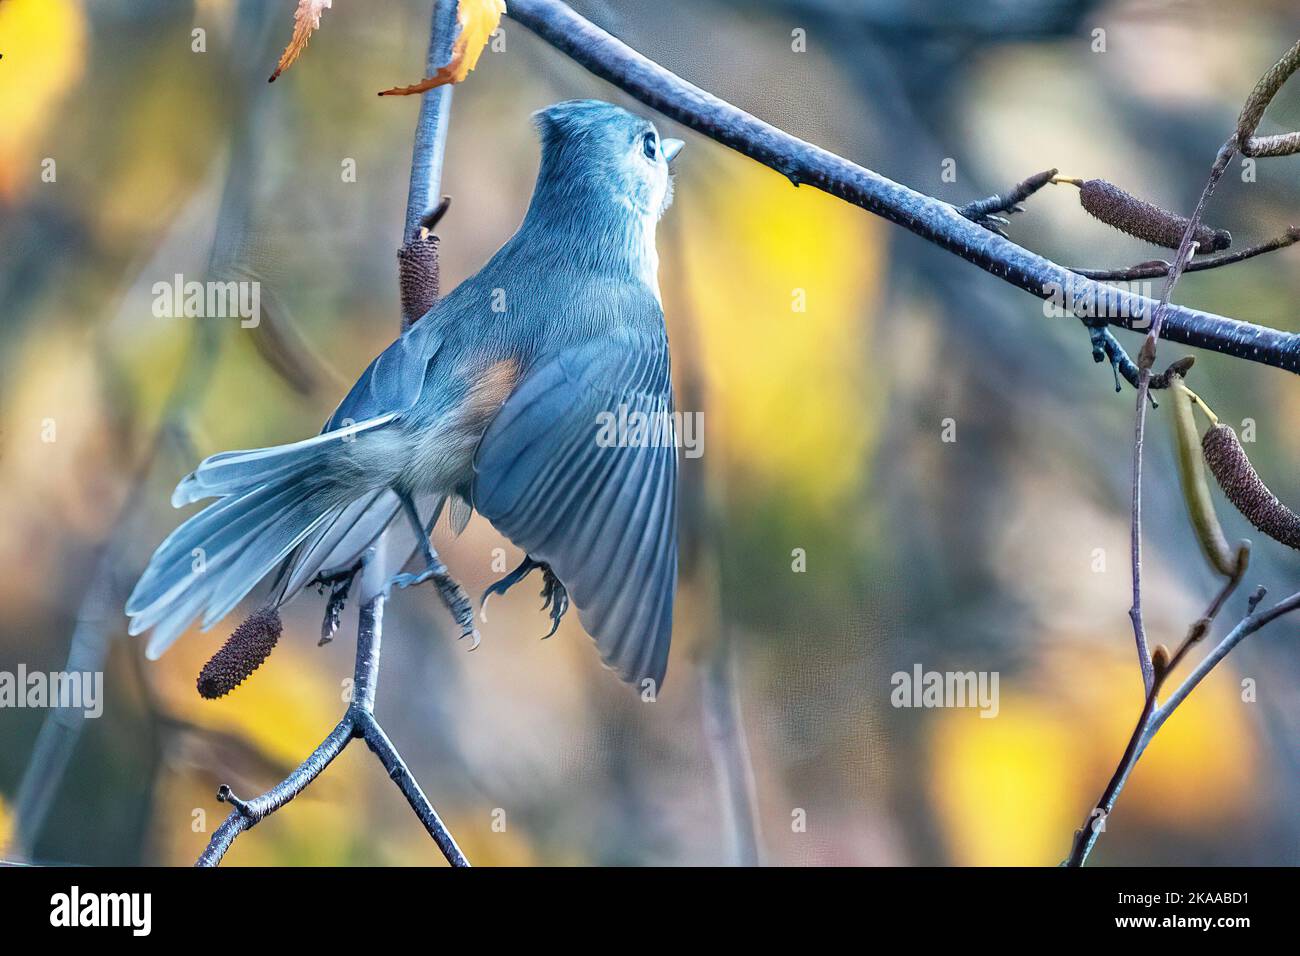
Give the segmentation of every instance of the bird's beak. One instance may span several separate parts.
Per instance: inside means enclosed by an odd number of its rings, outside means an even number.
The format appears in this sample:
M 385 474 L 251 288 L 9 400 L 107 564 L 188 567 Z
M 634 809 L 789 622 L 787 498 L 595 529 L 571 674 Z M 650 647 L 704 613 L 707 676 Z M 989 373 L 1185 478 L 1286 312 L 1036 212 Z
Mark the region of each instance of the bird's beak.
M 678 139 L 666 138 L 661 141 L 661 145 L 664 157 L 667 163 L 671 164 L 675 158 L 680 152 L 685 145 L 684 141 Z

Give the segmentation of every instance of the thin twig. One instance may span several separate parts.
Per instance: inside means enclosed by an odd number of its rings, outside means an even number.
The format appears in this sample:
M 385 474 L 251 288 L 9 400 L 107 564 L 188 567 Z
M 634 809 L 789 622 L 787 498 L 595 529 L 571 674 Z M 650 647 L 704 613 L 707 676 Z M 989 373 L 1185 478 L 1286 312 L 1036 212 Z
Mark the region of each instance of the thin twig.
M 1300 66 L 1300 40 L 1263 75 L 1247 99 L 1239 116 L 1236 135 L 1244 156 L 1259 157 L 1288 155 L 1300 151 L 1300 131 L 1259 137 L 1255 135 L 1258 125 L 1271 101 L 1286 81 Z
M 450 864 L 457 867 L 466 867 L 470 864 L 372 713 L 376 697 L 385 597 L 381 593 L 361 606 L 358 627 L 357 652 L 353 681 L 352 699 L 343 718 L 308 758 L 285 779 L 267 792 L 248 800 L 241 799 L 223 785 L 218 797 L 236 807 L 213 834 L 208 845 L 197 861 L 196 866 L 211 867 L 219 864 L 237 836 L 289 802 L 313 782 L 354 738 L 364 739 L 401 791 Z
M 1252 609 L 1196 667 L 1164 704 L 1156 706 L 1157 696 L 1176 663 L 1182 659 L 1189 647 L 1200 638 L 1196 636 L 1200 620 L 1194 625 L 1183 645 L 1171 660 L 1170 665 L 1159 672 L 1145 700 L 1141 716 L 1130 738 L 1120 762 L 1097 805 L 1076 835 L 1066 866 L 1083 866 L 1104 829 L 1096 823 L 1108 818 L 1119 795 L 1138 761 L 1158 731 L 1191 692 L 1240 642 L 1278 617 L 1300 607 L 1300 591 L 1265 611 L 1257 612 Z M 1211 620 L 1240 581 L 1238 577 L 1229 582 L 1216 598 L 1201 620 Z
M 1247 567 L 1246 560 L 1238 563 L 1236 573 L 1227 579 L 1204 613 L 1190 628 L 1182 644 L 1165 666 L 1155 672 L 1151 688 L 1147 691 L 1142 710 L 1119 763 L 1096 806 L 1076 836 L 1067 865 L 1082 866 L 1098 838 L 1102 828 L 1097 825 L 1097 819 L 1105 820 L 1112 810 L 1116 799 L 1143 748 L 1141 741 L 1157 702 L 1157 696 L 1166 679 L 1183 659 L 1190 648 L 1204 637 L 1227 600 L 1240 584 Z
M 808 184 L 895 223 L 1037 297 L 1050 300 L 1067 288 L 1111 298 L 1116 308 L 1105 313 L 1108 324 L 1144 331 L 1158 303 L 1141 295 L 1096 284 L 971 222 L 950 204 L 915 191 L 771 125 L 685 81 L 584 19 L 559 0 L 510 0 L 508 15 L 587 69 L 659 112 L 787 176 L 795 185 Z M 1166 339 L 1293 371 L 1300 371 L 1300 335 L 1261 327 L 1178 305 L 1168 306 L 1163 322 Z
M 1300 607 L 1300 591 L 1264 611 L 1252 613 L 1242 620 L 1197 666 L 1174 692 L 1166 703 L 1157 709 L 1152 716 L 1149 727 L 1143 738 L 1141 749 L 1145 749 L 1155 734 L 1174 711 L 1221 660 L 1243 640 L 1277 618 Z
M 1075 867 L 1083 865 L 1102 831 L 1120 792 L 1140 753 L 1140 741 L 1156 703 L 1155 689 L 1148 692 L 1139 719 L 1129 739 L 1122 757 L 1095 808 L 1075 835 L 1075 841 L 1065 865 Z
M 1021 203 L 1050 183 L 1057 173 L 1058 169 L 1050 169 L 1033 175 L 1020 182 L 1005 194 L 997 194 L 958 207 L 958 212 L 966 218 L 980 224 L 1001 236 L 1005 236 L 1001 229 L 1008 221 L 999 217 L 1001 213 L 1012 214 L 1024 211 Z
M 1143 620 L 1141 593 L 1141 505 L 1143 450 L 1149 392 L 1158 342 L 1174 287 L 1195 251 L 1194 237 L 1205 207 L 1217 184 L 1237 150 L 1236 133 L 1219 150 L 1204 187 L 1186 227 L 1171 269 L 1166 277 L 1161 298 L 1154 311 L 1148 333 L 1137 358 L 1139 370 L 1135 417 L 1132 472 L 1131 535 L 1132 604 L 1129 612 L 1146 695 L 1151 695 L 1154 683 L 1154 672 Z
M 1184 269 L 1185 273 L 1204 271 L 1231 265 L 1290 246 L 1300 240 L 1300 227 L 1291 226 L 1283 235 L 1253 246 L 1192 260 Z M 1072 270 L 1077 274 L 1096 281 L 1134 281 L 1166 277 L 1173 266 L 1166 260 L 1152 260 L 1126 268 L 1109 270 L 1076 268 Z
M 218 865 L 238 835 L 290 801 L 318 776 L 347 745 L 355 732 L 350 711 L 309 757 L 284 780 L 269 791 L 249 801 L 243 801 L 236 797 L 224 786 L 219 793 L 219 798 L 237 807 L 214 832 L 207 846 L 196 862 L 198 867 L 214 867 Z

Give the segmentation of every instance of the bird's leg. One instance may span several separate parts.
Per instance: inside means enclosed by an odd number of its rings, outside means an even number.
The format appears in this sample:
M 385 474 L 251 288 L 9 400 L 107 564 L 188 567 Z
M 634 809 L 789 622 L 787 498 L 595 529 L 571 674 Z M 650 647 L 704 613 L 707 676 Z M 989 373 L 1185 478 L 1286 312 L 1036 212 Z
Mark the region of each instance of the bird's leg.
M 388 588 L 397 587 L 404 588 L 433 580 L 438 589 L 440 597 L 461 630 L 460 638 L 470 637 L 473 641 L 470 650 L 477 648 L 481 638 L 475 626 L 471 602 L 461 586 L 452 578 L 432 547 L 413 500 L 407 494 L 399 494 L 400 500 L 418 540 L 426 565 L 425 569 L 417 574 L 400 573 L 389 579 Z
M 331 641 L 339 626 L 341 616 L 352 584 L 361 566 L 359 559 L 352 567 L 332 574 L 319 574 L 310 584 L 316 586 L 322 592 L 327 586 L 330 590 L 322 623 L 320 640 L 318 646 L 323 646 Z
M 486 607 L 489 597 L 496 594 L 505 594 L 509 589 L 529 575 L 534 570 L 539 568 L 543 571 L 542 609 L 551 608 L 552 629 L 542 639 L 548 638 L 554 634 L 570 604 L 566 589 L 547 564 L 535 560 L 530 556 L 526 556 L 516 569 L 488 587 L 483 594 L 480 613 L 482 620 L 486 621 Z

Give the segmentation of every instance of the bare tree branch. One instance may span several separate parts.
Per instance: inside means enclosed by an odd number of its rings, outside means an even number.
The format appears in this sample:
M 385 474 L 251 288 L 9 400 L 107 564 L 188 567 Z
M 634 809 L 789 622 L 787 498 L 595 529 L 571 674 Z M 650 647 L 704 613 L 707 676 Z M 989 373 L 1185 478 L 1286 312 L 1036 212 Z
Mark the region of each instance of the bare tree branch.
M 1292 226 L 1282 235 L 1250 247 L 1200 258 L 1194 259 L 1183 269 L 1185 273 L 1204 271 L 1231 265 L 1293 245 L 1300 240 L 1300 228 Z M 1173 265 L 1165 260 L 1153 260 L 1129 267 L 1118 269 L 1090 269 L 1076 268 L 1072 270 L 1079 275 L 1099 281 L 1135 281 L 1166 277 Z
M 1232 159 L 1251 138 L 1269 102 L 1287 78 L 1300 64 L 1300 41 L 1263 76 L 1246 101 L 1235 130 L 1218 151 L 1191 218 L 1187 222 L 1139 356 L 1132 473 L 1131 538 L 1132 600 L 1130 614 L 1145 690 L 1143 711 L 1119 764 L 1094 812 L 1104 820 L 1145 747 L 1177 706 L 1241 640 L 1270 621 L 1300 605 L 1300 592 L 1263 613 L 1255 610 L 1263 590 L 1250 603 L 1247 617 L 1197 666 L 1164 706 L 1157 706 L 1157 696 L 1170 672 L 1208 631 L 1214 618 L 1245 575 L 1247 551 L 1242 551 L 1236 569 L 1200 620 L 1194 623 L 1177 652 L 1170 659 L 1164 649 L 1153 658 L 1146 637 L 1142 614 L 1141 535 L 1142 459 L 1147 406 L 1158 342 L 1174 287 L 1197 249 L 1196 235 L 1205 207 Z M 1082 866 L 1101 832 L 1091 817 L 1078 832 L 1067 865 Z
M 1173 667 L 1185 656 L 1187 649 L 1199 640 L 1230 593 L 1241 580 L 1237 577 L 1227 583 L 1203 617 L 1197 622 L 1166 668 L 1157 670 L 1152 688 L 1147 694 L 1141 715 L 1118 766 L 1096 806 L 1076 835 L 1066 866 L 1083 866 L 1104 829 L 1097 821 L 1106 821 L 1137 762 L 1161 727 L 1191 692 L 1240 642 L 1278 617 L 1300 607 L 1300 591 L 1264 611 L 1255 612 L 1253 608 L 1213 650 L 1206 655 L 1163 705 L 1157 705 L 1157 697 Z
M 382 639 L 382 621 L 386 595 L 382 591 L 361 605 L 358 618 L 357 647 L 351 702 L 340 723 L 296 770 L 266 793 L 245 802 L 223 785 L 217 798 L 236 807 L 214 833 L 196 866 L 217 866 L 237 836 L 289 802 L 315 780 L 354 737 L 363 739 L 408 801 L 419 820 L 452 866 L 469 867 L 469 862 L 374 715 Z M 425 240 L 420 226 L 435 214 L 450 106 L 450 88 L 440 88 L 423 94 L 415 137 L 403 249 Z M 433 0 L 428 62 L 430 74 L 449 60 L 457 29 L 457 0 Z M 340 610 L 334 591 L 327 607 L 325 629 L 329 634 Z M 365 574 L 365 563 L 378 558 L 373 547 L 355 573 Z M 415 320 L 403 311 L 402 328 Z
M 1157 305 L 1154 300 L 1127 291 L 1099 285 L 972 222 L 950 204 L 918 192 L 783 131 L 685 81 L 581 17 L 560 0 L 510 0 L 507 14 L 582 66 L 665 115 L 785 175 L 796 185 L 810 185 L 880 216 L 1038 297 L 1051 300 L 1068 288 L 1079 298 L 1107 303 L 1103 317 L 1109 324 L 1140 331 L 1146 329 Z M 1165 311 L 1162 333 L 1169 340 L 1296 372 L 1300 370 L 1300 335 L 1271 329 L 1171 303 Z

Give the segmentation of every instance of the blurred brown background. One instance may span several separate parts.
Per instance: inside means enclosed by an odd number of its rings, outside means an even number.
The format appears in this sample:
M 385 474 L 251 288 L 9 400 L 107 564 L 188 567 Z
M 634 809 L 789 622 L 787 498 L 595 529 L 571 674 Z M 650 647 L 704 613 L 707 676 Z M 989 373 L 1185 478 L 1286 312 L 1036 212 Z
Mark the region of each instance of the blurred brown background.
M 1055 864 L 1115 765 L 1141 704 L 1127 613 L 1132 392 L 1117 396 L 1078 322 L 1045 317 L 1038 301 L 858 210 L 687 133 L 674 205 L 660 226 L 661 273 L 681 409 L 704 411 L 704 457 L 683 463 L 683 571 L 668 684 L 652 706 L 604 671 L 573 615 L 549 642 L 532 581 L 494 603 L 481 648 L 467 656 L 431 589 L 400 592 L 389 605 L 378 715 L 475 864 L 682 863 Z M 335 724 L 352 664 L 351 614 L 333 645 L 315 647 L 322 601 L 306 593 L 287 609 L 285 640 L 251 682 L 217 703 L 199 700 L 193 679 L 237 616 L 148 664 L 119 610 L 149 552 L 175 524 L 169 489 L 203 454 L 306 438 L 398 326 L 395 273 L 417 101 L 376 98 L 377 90 L 418 80 L 427 42 L 428 2 L 336 0 L 302 60 L 272 86 L 264 81 L 291 29 L 292 0 L 0 0 L 0 671 L 62 669 L 73 638 L 106 648 L 104 717 L 86 722 L 30 855 L 39 862 L 190 864 L 226 810 L 212 795 L 222 781 L 247 796 L 269 787 Z M 1248 89 L 1300 31 L 1292 3 L 806 0 L 592 2 L 573 5 L 647 55 L 759 116 L 914 187 L 957 203 L 984 196 L 1043 168 L 1110 179 L 1154 201 L 1189 210 Z M 1297 623 L 1284 621 L 1245 642 L 1169 722 L 1140 764 L 1093 858 L 1100 863 L 1295 864 L 1300 853 Z M 474 271 L 518 225 L 537 166 L 531 111 L 562 98 L 624 98 L 506 19 L 504 41 L 456 91 L 443 188 L 455 201 L 441 227 L 444 289 Z M 442 861 L 371 756 L 354 746 L 301 798 L 236 842 L 229 864 L 428 864 Z M 1177 641 L 1216 587 L 1183 518 L 1164 410 L 1153 413 L 1146 496 L 1148 628 L 1154 640 Z M 1256 422 L 1252 459 L 1283 500 L 1300 501 L 1300 381 L 1290 374 L 1198 352 L 1194 385 L 1229 423 Z M 1294 250 L 1183 280 L 1180 301 L 1279 328 L 1299 330 L 1300 256 Z M 1015 240 L 1068 265 L 1117 266 L 1152 258 L 1154 250 L 1085 218 L 1070 188 L 1047 188 L 1009 228 Z M 1253 183 L 1230 170 L 1208 216 L 1246 245 L 1300 222 L 1300 159 L 1263 162 Z M 155 318 L 151 284 L 211 270 L 261 281 L 265 320 Z M 890 707 L 891 673 L 925 669 L 1000 672 L 1000 714 Z M 17 794 L 46 712 L 4 708 L 0 713 L 0 846 L 15 838 Z M 477 516 L 459 540 L 440 530 L 441 556 L 475 596 L 493 579 L 493 548 L 516 552 Z M 1257 536 L 1251 579 L 1280 596 L 1300 587 L 1297 556 Z M 1300 127 L 1300 90 L 1291 85 L 1269 111 L 1278 129 Z M 736 716 L 753 772 L 747 782 L 737 735 L 723 732 Z

